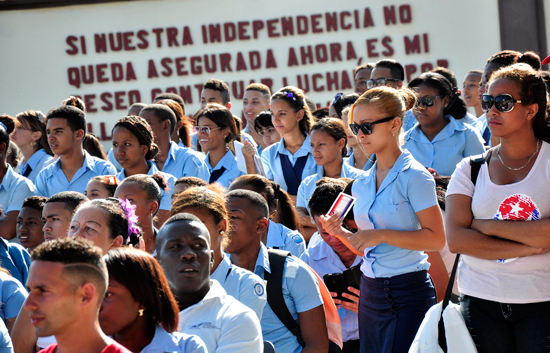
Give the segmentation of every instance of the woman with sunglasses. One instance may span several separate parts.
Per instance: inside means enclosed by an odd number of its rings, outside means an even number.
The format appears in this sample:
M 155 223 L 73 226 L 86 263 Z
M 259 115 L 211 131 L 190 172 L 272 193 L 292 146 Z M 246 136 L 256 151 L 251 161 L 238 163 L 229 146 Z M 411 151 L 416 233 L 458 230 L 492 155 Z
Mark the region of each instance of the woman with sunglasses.
M 357 198 L 354 208 L 354 217 L 359 230 L 355 234 L 343 228 L 338 214 L 329 217 L 321 216 L 320 220 L 326 232 L 337 237 L 356 254 L 363 257 L 359 310 L 359 329 L 361 352 L 407 352 L 427 310 L 436 302 L 436 292 L 427 271 L 430 266 L 425 250 L 440 251 L 445 243 L 443 220 L 438 205 L 433 176 L 406 150 L 402 150 L 398 141 L 404 113 L 413 106 L 416 100 L 415 95 L 407 89 L 399 90 L 388 87 L 378 87 L 365 92 L 352 107 L 351 116 L 354 122 L 350 127 L 367 153 L 375 153 L 377 157 L 375 164 L 364 176 L 353 183 L 352 195 Z
M 152 160 L 157 154 L 159 150 L 157 145 L 153 141 L 153 133 L 149 124 L 143 118 L 136 116 L 127 116 L 117 121 L 112 130 L 112 137 L 113 153 L 116 159 L 123 169 L 116 176 L 119 181 L 123 181 L 127 177 L 139 174 L 152 175 L 158 174 L 164 177 L 167 188 L 161 191 L 161 201 L 157 215 L 155 219 L 155 225 L 158 229 L 168 219 L 171 207 L 171 196 L 176 179 L 173 175 L 159 171 L 156 165 Z
M 482 103 L 492 135 L 500 140 L 500 145 L 488 151 L 476 177 L 469 160 L 465 159 L 457 167 L 448 187 L 446 202 L 446 226 L 450 252 L 463 254 L 459 268 L 458 287 L 463 296 L 461 300 L 461 311 L 479 352 L 547 352 L 550 333 L 550 252 L 549 224 L 550 210 L 550 153 L 546 87 L 541 75 L 526 64 L 514 64 L 494 72 L 490 79 L 488 92 L 482 96 Z
M 219 182 L 223 187 L 228 188 L 232 181 L 244 173 L 238 167 L 234 151 L 233 141 L 241 141 L 240 132 L 230 111 L 225 107 L 218 104 L 209 104 L 199 110 L 195 115 L 196 127 L 195 125 L 194 130 L 198 137 L 198 142 L 200 146 L 200 150 L 207 152 L 205 161 L 210 173 L 209 183 Z
M 356 135 L 352 132 L 349 126 L 350 125 L 349 114 L 351 110 L 351 105 L 343 109 L 342 114 L 342 121 L 346 129 L 348 142 L 347 145 L 351 151 L 348 155 L 348 157 L 344 159 L 344 163 L 361 170 L 366 171 L 370 169 L 373 165 L 377 157 L 373 154 L 366 154 L 363 149 L 358 140 Z
M 34 183 L 37 175 L 43 168 L 53 161 L 53 154 L 47 141 L 46 130 L 46 126 L 44 120 L 44 115 L 39 111 L 30 110 L 18 114 L 16 117 L 16 124 L 15 129 L 11 135 L 11 141 L 15 143 L 22 153 L 24 158 L 19 167 L 19 171 L 21 175 L 26 177 Z
M 316 165 L 311 149 L 310 129 L 313 124 L 313 117 L 305 99 L 303 91 L 293 86 L 286 86 L 273 95 L 270 108 L 273 113 L 273 124 L 282 137 L 280 141 L 262 152 L 262 162 L 267 178 L 273 180 L 295 200 L 300 183 L 308 176 L 319 172 L 320 167 Z
M 409 88 L 414 90 L 418 96 L 417 103 L 412 111 L 418 123 L 405 134 L 403 147 L 411 153 L 415 159 L 427 168 L 432 168 L 440 175 L 448 176 L 453 173 L 457 163 L 466 157 L 479 154 L 484 152 L 483 140 L 479 132 L 472 126 L 463 122 L 462 118 L 466 115 L 466 105 L 459 97 L 457 92 L 453 92 L 451 83 L 440 74 L 427 72 L 412 80 L 409 84 Z
M 321 167 L 319 172 L 305 178 L 299 186 L 296 205 L 297 210 L 301 217 L 301 221 L 307 241 L 317 230 L 317 226 L 313 222 L 308 210 L 308 201 L 315 189 L 317 181 L 325 177 L 336 178 L 346 178 L 357 179 L 363 175 L 363 171 L 355 168 L 343 162 L 347 152 L 347 134 L 344 125 L 340 119 L 334 118 L 324 118 L 315 123 L 312 128 L 310 133 L 312 154 L 318 166 Z

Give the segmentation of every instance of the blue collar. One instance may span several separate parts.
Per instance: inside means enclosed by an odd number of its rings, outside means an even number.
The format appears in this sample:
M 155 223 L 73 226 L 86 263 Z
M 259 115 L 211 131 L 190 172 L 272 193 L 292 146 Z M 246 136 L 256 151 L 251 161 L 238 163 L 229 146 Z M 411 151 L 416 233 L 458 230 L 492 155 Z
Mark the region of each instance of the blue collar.
M 14 177 L 14 173 L 12 169 L 11 165 L 8 164 L 8 169 L 7 169 L 5 174 L 0 185 L 0 188 L 2 188 L 6 190 L 7 191 L 9 191 L 10 184 L 13 177 Z
M 295 154 L 293 155 L 285 148 L 284 143 L 284 137 L 282 137 L 278 144 L 276 152 L 276 155 L 281 154 L 285 154 L 289 156 L 293 156 L 293 158 L 297 158 L 302 156 L 306 156 L 309 153 L 311 153 L 311 144 L 310 135 L 306 133 L 306 138 L 303 143 L 301 147 L 297 150 Z
M 209 152 L 206 156 L 205 161 L 210 172 L 214 171 L 212 170 L 217 170 L 223 167 L 227 170 L 231 170 L 234 162 L 235 160 L 235 156 L 229 149 L 226 153 L 218 163 L 215 168 L 212 168 L 209 158 Z
M 462 121 L 459 121 L 450 115 L 446 115 L 444 118 L 450 121 L 437 135 L 432 141 L 429 141 L 423 133 L 418 123 L 406 133 L 404 137 L 405 141 L 412 139 L 418 142 L 427 143 L 433 143 L 442 140 L 446 139 L 454 135 L 455 131 L 463 131 L 467 129 L 467 128 Z
M 255 273 L 258 274 L 256 271 L 258 269 L 263 269 L 267 271 L 268 273 L 272 273 L 271 272 L 268 253 L 267 249 L 263 244 L 259 244 L 261 245 L 261 247 L 259 251 L 257 260 L 255 266 Z
M 23 160 L 23 162 L 20 167 L 20 170 L 23 171 L 28 166 L 29 166 L 34 170 L 38 163 L 39 163 L 43 156 L 47 154 L 46 150 L 45 149 L 41 149 L 37 151 L 28 159 L 30 160 L 27 161 Z

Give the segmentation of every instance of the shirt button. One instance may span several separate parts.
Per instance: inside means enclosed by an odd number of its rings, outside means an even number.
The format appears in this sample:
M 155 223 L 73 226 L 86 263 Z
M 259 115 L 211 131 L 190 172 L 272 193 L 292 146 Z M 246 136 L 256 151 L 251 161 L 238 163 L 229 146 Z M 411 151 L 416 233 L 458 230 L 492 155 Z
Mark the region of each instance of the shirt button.
M 389 280 L 385 280 L 384 283 L 386 285 L 388 285 L 390 283 Z
M 386 287 L 387 288 L 384 288 L 385 293 L 386 292 L 389 292 L 390 290 L 390 289 Z
M 425 344 L 424 343 L 421 347 L 422 350 L 426 350 L 427 349 L 427 345 Z

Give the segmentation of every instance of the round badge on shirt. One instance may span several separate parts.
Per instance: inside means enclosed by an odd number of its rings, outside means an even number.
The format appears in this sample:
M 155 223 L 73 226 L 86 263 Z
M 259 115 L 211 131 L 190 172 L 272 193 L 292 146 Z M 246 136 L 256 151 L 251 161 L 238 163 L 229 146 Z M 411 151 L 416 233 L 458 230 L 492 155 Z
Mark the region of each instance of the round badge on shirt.
M 303 241 L 302 237 L 296 234 L 292 236 L 293 239 L 296 244 L 298 244 L 302 242 Z
M 257 296 L 262 296 L 265 292 L 264 286 L 260 283 L 256 283 L 254 286 L 254 291 Z

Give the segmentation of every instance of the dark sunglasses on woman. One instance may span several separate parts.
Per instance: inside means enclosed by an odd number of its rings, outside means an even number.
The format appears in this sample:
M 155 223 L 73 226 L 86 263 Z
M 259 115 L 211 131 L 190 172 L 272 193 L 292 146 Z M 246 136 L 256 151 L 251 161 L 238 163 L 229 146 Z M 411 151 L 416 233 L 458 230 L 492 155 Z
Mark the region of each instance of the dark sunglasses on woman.
M 440 95 L 438 96 L 427 96 L 420 98 L 418 98 L 415 104 L 415 108 L 416 108 L 422 104 L 423 106 L 428 108 L 434 106 L 436 98 L 441 98 L 445 96 Z
M 366 135 L 368 135 L 372 134 L 372 125 L 378 124 L 386 122 L 393 120 L 396 117 L 394 116 L 390 117 L 387 117 L 373 122 L 367 123 L 358 124 L 354 123 L 349 124 L 349 126 L 352 132 L 356 135 L 358 135 L 360 130 L 361 131 Z
M 494 104 L 496 109 L 500 112 L 509 112 L 513 110 L 515 103 L 522 103 L 522 100 L 516 100 L 509 94 L 501 94 L 494 97 L 488 94 L 484 94 L 482 97 L 482 103 L 481 101 L 482 108 L 485 112 L 489 112 Z

